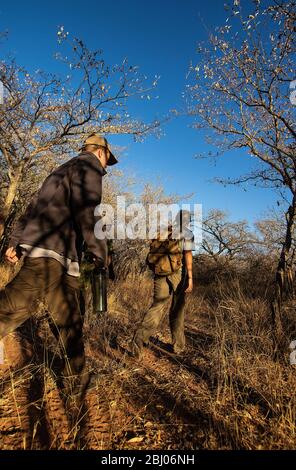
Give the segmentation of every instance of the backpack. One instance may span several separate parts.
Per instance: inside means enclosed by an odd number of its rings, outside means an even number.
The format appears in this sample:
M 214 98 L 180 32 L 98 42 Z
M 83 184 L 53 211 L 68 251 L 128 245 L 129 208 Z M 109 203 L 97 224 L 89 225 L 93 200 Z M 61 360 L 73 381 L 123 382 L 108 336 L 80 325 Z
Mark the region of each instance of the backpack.
M 160 276 L 164 276 L 172 274 L 177 271 L 182 267 L 182 261 L 183 255 L 182 251 L 181 240 L 172 239 L 172 235 L 170 232 L 167 239 L 161 240 L 158 236 L 158 238 L 151 241 L 149 253 L 147 257 L 146 261 L 149 267 L 155 274 Z

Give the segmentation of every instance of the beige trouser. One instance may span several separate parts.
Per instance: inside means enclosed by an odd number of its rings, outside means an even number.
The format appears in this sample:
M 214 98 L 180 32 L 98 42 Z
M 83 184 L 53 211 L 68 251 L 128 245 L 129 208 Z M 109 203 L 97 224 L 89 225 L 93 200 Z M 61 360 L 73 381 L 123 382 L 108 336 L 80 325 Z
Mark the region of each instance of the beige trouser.
M 159 276 L 155 275 L 154 282 L 154 293 L 153 304 L 145 315 L 141 324 L 134 337 L 134 341 L 139 348 L 148 343 L 149 339 L 156 331 L 164 315 L 166 305 L 170 299 L 171 301 L 169 316 L 170 326 L 172 337 L 173 347 L 176 352 L 184 349 L 185 345 L 184 323 L 185 291 L 187 281 L 186 276 L 182 276 L 182 270 L 167 276 Z
M 49 319 L 52 330 L 64 354 L 64 366 L 61 376 L 66 377 L 78 374 L 82 371 L 85 361 L 84 348 L 82 336 L 83 318 L 83 312 L 80 308 L 81 304 L 79 279 L 67 274 L 64 267 L 57 261 L 51 258 L 34 258 L 26 257 L 24 263 L 16 277 L 0 292 L 0 339 L 17 328 L 34 313 L 39 299 L 45 300 L 49 311 Z

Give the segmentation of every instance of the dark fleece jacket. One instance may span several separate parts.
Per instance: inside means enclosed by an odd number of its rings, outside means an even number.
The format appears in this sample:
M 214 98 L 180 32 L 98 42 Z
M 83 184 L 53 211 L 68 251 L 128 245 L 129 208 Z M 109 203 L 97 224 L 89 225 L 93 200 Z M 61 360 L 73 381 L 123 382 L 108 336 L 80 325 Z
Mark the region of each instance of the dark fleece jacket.
M 94 227 L 97 220 L 94 214 L 95 208 L 101 203 L 102 189 L 102 178 L 106 173 L 96 156 L 89 152 L 83 152 L 60 166 L 47 177 L 40 189 L 34 196 L 24 214 L 19 220 L 11 235 L 9 246 L 16 247 L 22 243 L 37 247 L 46 248 L 74 261 L 81 261 L 83 242 L 84 240 L 87 248 L 97 259 L 102 260 L 106 265 L 107 253 L 107 245 L 105 240 L 97 240 L 94 234 Z

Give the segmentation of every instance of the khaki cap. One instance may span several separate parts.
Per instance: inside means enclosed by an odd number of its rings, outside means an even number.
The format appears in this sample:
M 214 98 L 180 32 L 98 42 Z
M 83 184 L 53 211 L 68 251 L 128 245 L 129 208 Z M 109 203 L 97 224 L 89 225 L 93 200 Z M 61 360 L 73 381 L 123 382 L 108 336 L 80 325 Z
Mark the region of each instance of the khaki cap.
M 114 165 L 114 164 L 118 163 L 118 160 L 116 159 L 106 138 L 101 136 L 97 134 L 90 134 L 92 135 L 88 136 L 84 142 L 84 145 L 88 145 L 88 144 L 100 146 L 107 148 L 109 150 L 110 154 L 107 165 L 110 166 Z

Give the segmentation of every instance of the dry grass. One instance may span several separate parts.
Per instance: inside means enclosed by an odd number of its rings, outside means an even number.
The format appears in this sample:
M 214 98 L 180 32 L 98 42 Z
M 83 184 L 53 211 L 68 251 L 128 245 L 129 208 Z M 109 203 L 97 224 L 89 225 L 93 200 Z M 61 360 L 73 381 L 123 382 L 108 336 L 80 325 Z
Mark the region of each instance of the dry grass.
M 0 265 L 0 288 L 4 287 L 12 277 L 14 271 L 14 267 L 12 267 L 5 265 Z
M 252 284 L 255 274 L 250 278 L 245 274 L 226 278 L 221 275 L 211 281 L 200 278 L 193 294 L 187 297 L 186 318 L 187 353 L 178 358 L 166 351 L 165 346 L 170 340 L 167 319 L 163 322 L 162 328 L 145 353 L 143 361 L 137 362 L 129 357 L 127 350 L 135 328 L 150 303 L 152 291 L 152 281 L 147 277 L 125 279 L 111 286 L 108 316 L 94 319 L 89 308 L 85 326 L 86 349 L 89 366 L 96 375 L 92 387 L 86 395 L 85 408 L 78 423 L 72 424 L 68 420 L 50 367 L 53 355 L 57 353 L 43 317 L 42 306 L 31 327 L 11 336 L 10 341 L 16 351 L 17 362 L 11 366 L 8 374 L 0 380 L 2 390 L 0 417 L 1 448 L 26 449 L 36 448 L 63 449 L 200 449 L 294 449 L 296 442 L 295 428 L 296 408 L 295 389 L 296 385 L 295 370 L 289 363 L 288 341 L 295 332 L 294 318 L 295 304 L 291 303 L 286 308 L 287 350 L 280 359 L 274 360 L 270 318 L 266 284 L 262 282 L 262 288 Z M 10 275 L 1 267 L 2 285 Z M 30 328 L 36 331 L 33 346 L 29 336 Z

